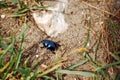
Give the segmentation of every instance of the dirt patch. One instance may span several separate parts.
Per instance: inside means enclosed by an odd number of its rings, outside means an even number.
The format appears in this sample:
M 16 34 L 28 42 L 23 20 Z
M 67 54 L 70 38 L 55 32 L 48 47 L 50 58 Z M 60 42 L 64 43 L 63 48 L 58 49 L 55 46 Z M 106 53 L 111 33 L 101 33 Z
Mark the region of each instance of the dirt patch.
M 108 58 L 109 54 L 105 52 L 107 51 L 106 43 L 104 43 L 105 37 L 101 34 L 104 33 L 105 22 L 109 15 L 113 17 L 113 18 L 117 18 L 116 17 L 108 13 L 111 10 L 107 8 L 109 7 L 112 9 L 111 12 L 113 11 L 117 16 L 119 12 L 116 13 L 117 10 L 118 12 L 119 4 L 119 0 L 116 3 L 117 5 L 115 10 L 110 7 L 112 4 L 113 6 L 115 5 L 111 3 L 114 1 L 110 0 L 89 0 L 85 1 L 75 0 L 69 0 L 68 5 L 68 6 L 65 10 L 64 14 L 65 16 L 65 20 L 68 24 L 69 25 L 67 31 L 63 32 L 65 33 L 60 34 L 56 37 L 52 38 L 47 36 L 45 33 L 46 32 L 41 31 L 37 26 L 31 15 L 27 16 L 30 20 L 31 21 L 27 21 L 28 27 L 26 34 L 24 49 L 22 57 L 22 61 L 25 61 L 27 58 L 30 67 L 35 67 L 35 61 L 39 61 L 40 62 L 36 65 L 39 66 L 40 66 L 43 71 L 52 64 L 62 59 L 60 59 L 66 55 L 68 55 L 67 60 L 63 61 L 63 65 L 60 67 L 63 69 L 65 69 L 72 65 L 80 62 L 85 60 L 83 53 L 75 52 L 71 54 L 70 53 L 75 50 L 78 49 L 86 47 L 89 51 L 89 53 L 87 53 L 95 63 L 96 61 L 98 65 L 101 66 L 107 64 L 105 63 L 109 63 L 109 59 Z M 13 13 L 10 11 L 1 10 L 0 13 L 0 15 L 6 14 L 6 17 L 0 20 L 0 25 L 1 33 L 0 37 L 7 37 L 11 35 L 13 32 L 16 36 L 21 30 L 21 26 L 23 25 L 22 18 L 21 19 L 15 18 L 9 18 L 8 15 Z M 55 54 L 49 50 L 45 49 L 46 48 L 41 48 L 41 41 L 45 39 L 47 39 L 52 40 L 56 42 L 61 45 L 55 52 Z M 92 72 L 96 71 L 95 67 L 91 62 L 87 62 L 87 63 L 82 65 L 78 67 L 73 69 L 74 70 L 79 71 L 79 70 L 83 71 L 87 71 Z M 76 75 L 65 75 L 62 80 L 72 80 L 76 79 L 87 80 L 93 80 L 93 78 Z M 87 46 L 84 46 L 87 39 L 88 37 L 88 41 L 86 45 Z M 114 75 L 114 71 L 112 75 L 111 77 L 115 76 Z M 19 42 L 15 45 L 19 46 Z M 101 75 L 98 77 L 102 79 Z M 48 3 L 45 3 L 50 5 L 49 1 Z M 54 76 L 54 73 L 53 72 L 52 77 Z M 55 2 L 53 1 L 52 1 L 50 2 Z M 44 5 L 44 0 L 43 3 Z

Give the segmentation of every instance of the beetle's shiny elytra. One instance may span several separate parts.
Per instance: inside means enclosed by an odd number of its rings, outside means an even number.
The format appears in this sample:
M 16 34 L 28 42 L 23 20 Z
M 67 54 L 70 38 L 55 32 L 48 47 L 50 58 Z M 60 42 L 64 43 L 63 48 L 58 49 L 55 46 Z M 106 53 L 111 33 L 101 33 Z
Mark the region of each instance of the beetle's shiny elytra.
M 53 51 L 57 48 L 57 44 L 54 42 L 50 40 L 43 40 L 42 43 L 44 48 L 46 48 L 52 51 Z

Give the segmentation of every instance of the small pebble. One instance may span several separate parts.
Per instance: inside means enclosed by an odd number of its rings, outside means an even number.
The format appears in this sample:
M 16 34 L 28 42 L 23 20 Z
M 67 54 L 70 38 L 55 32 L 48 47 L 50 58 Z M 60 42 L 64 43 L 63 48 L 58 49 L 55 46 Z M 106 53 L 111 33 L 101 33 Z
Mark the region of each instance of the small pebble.
M 37 59 L 39 56 L 39 55 L 35 55 Z

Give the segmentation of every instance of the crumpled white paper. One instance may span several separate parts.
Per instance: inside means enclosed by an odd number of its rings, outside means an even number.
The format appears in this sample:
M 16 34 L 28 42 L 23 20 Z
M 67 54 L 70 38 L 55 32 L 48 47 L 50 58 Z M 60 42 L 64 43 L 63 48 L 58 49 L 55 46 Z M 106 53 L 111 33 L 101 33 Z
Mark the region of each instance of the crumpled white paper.
M 65 18 L 63 13 L 66 7 L 67 7 L 68 1 L 69 0 L 58 0 L 56 4 L 55 5 L 55 6 L 47 8 L 48 11 L 33 12 L 32 15 L 36 23 L 41 30 L 45 32 L 48 36 L 52 37 L 56 37 L 59 33 L 62 33 L 66 31 L 68 27 L 68 25 L 65 21 Z

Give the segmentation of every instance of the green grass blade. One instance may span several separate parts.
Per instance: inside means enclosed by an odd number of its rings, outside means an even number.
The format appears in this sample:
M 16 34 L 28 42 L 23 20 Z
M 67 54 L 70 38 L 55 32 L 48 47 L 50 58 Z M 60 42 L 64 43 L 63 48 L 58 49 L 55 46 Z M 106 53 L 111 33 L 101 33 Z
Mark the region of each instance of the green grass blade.
M 86 72 L 80 71 L 76 71 L 64 70 L 57 70 L 56 72 L 64 74 L 69 74 L 80 75 L 88 77 L 94 76 L 95 74 L 91 72 Z
M 102 35 L 100 34 L 98 41 L 97 41 L 95 50 L 94 57 L 94 62 L 96 59 L 97 52 L 99 48 L 100 42 Z
M 24 43 L 25 34 L 26 28 L 26 26 L 24 26 L 22 31 L 23 31 L 21 35 L 22 37 L 20 48 L 20 49 L 17 55 L 17 59 L 15 69 L 19 69 L 18 68 L 22 54 L 23 47 Z M 24 30 L 24 28 L 25 28 L 25 29 Z
M 12 4 L 18 3 L 18 0 L 10 0 L 8 1 L 14 3 Z
M 88 29 L 88 33 L 86 39 L 84 43 L 84 46 L 82 47 L 86 47 L 88 43 L 90 36 L 90 31 Z
M 97 70 L 99 70 L 111 67 L 112 66 L 114 66 L 120 64 L 120 61 L 119 61 L 112 63 L 104 65 L 106 66 L 98 67 Z
M 8 6 L 5 2 L 1 1 L 0 2 L 0 8 L 7 8 Z
M 67 68 L 69 69 L 73 69 L 77 67 L 86 63 L 87 61 L 88 63 L 88 59 L 85 60 L 80 62 L 69 67 Z
M 55 80 L 51 78 L 52 77 L 47 76 L 43 76 L 41 77 L 45 79 L 43 80 Z
M 116 51 L 118 52 L 115 52 L 113 53 L 117 55 L 120 54 L 120 51 Z
M 20 34 L 16 36 L 16 40 L 18 40 L 26 31 L 28 27 L 26 23 L 25 23 L 22 28 L 22 30 Z
M 1 58 L 10 50 L 12 52 L 14 47 L 15 39 L 12 35 L 12 42 L 6 49 L 4 53 L 0 56 Z M 6 47 L 5 44 L 4 46 Z
M 30 71 L 28 69 L 24 69 L 20 68 L 21 69 L 16 70 L 26 77 L 30 75 Z
M 108 21 L 108 25 L 109 27 L 108 28 L 110 29 L 114 42 L 115 47 L 117 47 L 119 43 L 118 44 L 118 40 L 115 30 L 116 27 L 115 24 L 114 24 L 110 21 Z
M 34 71 L 32 76 L 30 76 L 30 80 L 35 80 L 37 76 L 38 75 L 40 70 L 39 67 Z
M 7 49 L 9 45 L 2 43 L 0 43 L 0 47 L 4 48 L 2 49 Z M 8 52 L 15 53 L 13 49 L 13 47 L 11 47 L 7 50 L 10 51 Z
M 12 42 L 5 50 L 0 56 L 0 64 L 2 67 L 4 60 L 3 62 L 4 55 L 6 55 L 8 51 L 12 50 L 10 51 L 13 52 L 13 50 L 15 42 L 15 39 L 12 35 Z
M 120 74 L 118 73 L 114 78 L 113 80 L 120 80 Z
M 111 53 L 111 55 L 115 60 L 120 61 L 120 59 L 119 55 L 115 55 L 115 53 Z
M 56 80 L 59 80 L 59 75 L 56 71 Z
M 23 13 L 23 14 L 16 13 L 11 16 L 11 17 L 15 18 L 27 15 Z
M 42 9 L 50 7 L 51 6 L 33 6 L 28 8 L 31 10 L 36 9 L 40 9 L 38 8 Z

